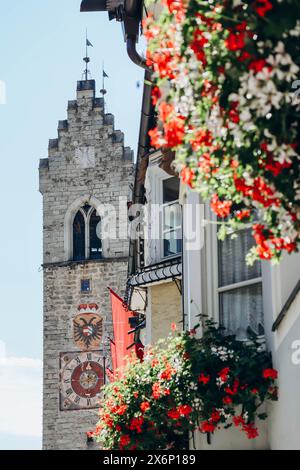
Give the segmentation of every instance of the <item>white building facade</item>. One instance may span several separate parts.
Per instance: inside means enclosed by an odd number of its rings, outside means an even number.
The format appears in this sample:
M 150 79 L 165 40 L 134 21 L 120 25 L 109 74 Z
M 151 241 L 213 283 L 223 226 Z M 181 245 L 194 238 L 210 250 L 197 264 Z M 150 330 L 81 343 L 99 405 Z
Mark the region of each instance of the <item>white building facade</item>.
M 235 429 L 215 432 L 209 446 L 204 435 L 199 434 L 196 439 L 197 449 L 219 450 L 224 449 L 266 449 L 277 450 L 300 449 L 300 406 L 298 397 L 300 393 L 300 288 L 300 254 L 285 255 L 279 265 L 275 266 L 269 261 L 258 262 L 252 268 L 246 265 L 245 256 L 254 242 L 251 235 L 251 229 L 242 230 L 234 240 L 217 241 L 216 220 L 208 205 L 201 204 L 199 194 L 187 188 L 182 199 L 184 216 L 183 237 L 183 258 L 184 310 L 188 328 L 192 328 L 198 321 L 198 313 L 207 314 L 242 340 L 247 336 L 247 327 L 265 339 L 267 349 L 272 353 L 273 365 L 278 371 L 279 401 L 267 404 L 268 418 L 265 422 L 259 423 L 260 437 L 250 442 Z M 199 247 L 191 250 L 191 227 L 195 227 L 195 236 Z M 195 226 L 196 212 L 202 213 Z

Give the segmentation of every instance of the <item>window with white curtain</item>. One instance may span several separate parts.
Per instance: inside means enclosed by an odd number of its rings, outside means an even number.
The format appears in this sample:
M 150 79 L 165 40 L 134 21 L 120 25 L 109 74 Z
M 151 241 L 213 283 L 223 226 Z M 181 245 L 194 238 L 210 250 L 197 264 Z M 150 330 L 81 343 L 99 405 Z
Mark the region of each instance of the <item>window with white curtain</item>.
M 227 237 L 224 241 L 218 241 L 218 289 L 219 311 L 220 323 L 225 327 L 227 332 L 231 334 L 236 334 L 238 339 L 246 339 L 249 335 L 250 330 L 257 334 L 261 335 L 264 333 L 263 322 L 262 281 L 261 262 L 257 261 L 253 266 L 247 266 L 245 259 L 246 255 L 255 242 L 251 233 L 251 227 L 238 231 L 236 238 Z
M 182 252 L 182 231 L 181 208 L 179 201 L 179 191 L 180 181 L 178 177 L 170 177 L 172 178 L 167 178 L 162 181 L 162 201 L 163 221 L 162 228 L 163 250 L 163 258 L 173 256 Z

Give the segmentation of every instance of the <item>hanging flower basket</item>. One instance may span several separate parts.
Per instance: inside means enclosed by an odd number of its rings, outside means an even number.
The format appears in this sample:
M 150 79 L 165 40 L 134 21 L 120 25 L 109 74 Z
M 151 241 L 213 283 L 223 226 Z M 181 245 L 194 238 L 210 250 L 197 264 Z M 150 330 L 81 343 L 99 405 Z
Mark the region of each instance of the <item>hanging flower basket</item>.
M 200 340 L 195 338 L 195 330 L 179 334 L 175 333 L 156 347 L 148 351 L 143 362 L 134 359 L 128 366 L 124 378 L 104 387 L 104 399 L 99 412 L 100 418 L 93 436 L 99 441 L 104 449 L 135 450 L 188 449 L 188 435 L 196 430 L 205 434 L 218 432 L 219 429 L 227 429 L 233 426 L 237 428 L 249 439 L 258 437 L 257 420 L 267 418 L 266 413 L 259 412 L 265 400 L 277 400 L 277 388 L 275 384 L 278 372 L 272 368 L 270 355 L 256 339 L 247 343 L 238 341 L 232 336 L 224 336 L 224 332 L 209 321 L 205 323 L 205 332 Z
M 256 245 L 247 257 L 250 263 L 259 258 L 278 260 L 284 250 L 289 253 L 297 251 L 300 239 L 300 178 L 299 174 L 300 134 L 299 130 L 300 102 L 299 94 L 300 80 L 300 0 L 223 0 L 163 0 L 164 7 L 158 19 L 150 15 L 144 22 L 144 33 L 148 43 L 147 55 L 148 65 L 154 69 L 153 101 L 157 108 L 159 120 L 158 126 L 150 132 L 152 146 L 170 148 L 176 151 L 176 164 L 184 182 L 199 191 L 204 199 L 210 198 L 212 210 L 223 220 L 220 237 L 231 234 L 246 224 L 252 224 Z

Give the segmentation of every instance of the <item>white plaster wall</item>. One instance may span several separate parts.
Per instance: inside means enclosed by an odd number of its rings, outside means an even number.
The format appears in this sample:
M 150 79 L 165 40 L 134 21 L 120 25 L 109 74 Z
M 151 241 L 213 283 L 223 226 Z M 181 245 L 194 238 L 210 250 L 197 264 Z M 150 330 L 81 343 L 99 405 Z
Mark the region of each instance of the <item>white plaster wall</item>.
M 274 322 L 300 277 L 300 254 L 284 255 L 279 266 L 274 266 L 269 262 L 263 262 L 263 294 L 265 325 L 265 334 L 268 349 L 272 352 L 273 364 L 279 372 L 279 401 L 267 405 L 269 416 L 268 420 L 260 423 L 260 437 L 255 440 L 249 440 L 236 429 L 216 432 L 212 439 L 211 445 L 207 445 L 206 436 L 199 433 L 196 436 L 196 448 L 200 450 L 243 449 L 300 449 L 300 364 L 293 364 L 292 355 L 295 351 L 295 341 L 300 341 L 300 293 L 291 306 L 289 311 L 276 332 L 272 332 L 272 326 Z M 208 229 L 206 227 L 202 236 L 207 250 L 201 250 L 192 255 L 184 251 L 185 310 L 189 325 L 193 324 L 199 308 L 205 311 L 215 310 L 214 306 L 213 279 L 210 273 L 210 267 L 213 261 L 214 254 L 209 245 Z M 197 198 L 186 195 L 183 203 L 197 204 Z

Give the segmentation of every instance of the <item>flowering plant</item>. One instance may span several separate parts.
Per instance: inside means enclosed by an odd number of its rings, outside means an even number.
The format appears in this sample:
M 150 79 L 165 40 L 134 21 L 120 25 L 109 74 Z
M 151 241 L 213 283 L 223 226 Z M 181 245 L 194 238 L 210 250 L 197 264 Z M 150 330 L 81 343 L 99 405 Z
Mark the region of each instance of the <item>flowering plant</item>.
M 188 448 L 188 435 L 197 429 L 204 433 L 212 433 L 221 428 L 237 427 L 250 439 L 256 438 L 258 434 L 256 419 L 266 419 L 267 415 L 258 409 L 266 399 L 277 400 L 277 388 L 274 383 L 278 373 L 272 368 L 270 355 L 254 337 L 252 341 L 246 343 L 238 341 L 232 336 L 224 336 L 223 330 L 210 321 L 206 321 L 202 339 L 195 338 L 195 330 L 174 335 L 148 351 L 143 362 L 134 359 L 129 365 L 122 379 L 106 386 L 104 390 L 104 398 L 99 413 L 100 419 L 93 436 L 107 449 L 144 450 L 155 449 Z
M 221 237 L 234 232 L 244 224 L 252 224 L 256 244 L 247 257 L 250 263 L 259 258 L 278 260 L 284 250 L 290 252 L 297 251 L 300 238 L 299 115 L 300 107 L 295 88 L 300 68 L 300 0 L 209 0 L 163 0 L 163 9 L 157 20 L 150 14 L 143 23 L 144 33 L 148 42 L 147 62 L 154 70 L 153 102 L 158 109 L 159 125 L 150 132 L 152 146 L 170 148 L 176 151 L 176 163 L 184 182 L 199 191 L 204 199 L 210 197 L 212 210 L 223 220 L 219 233 Z

